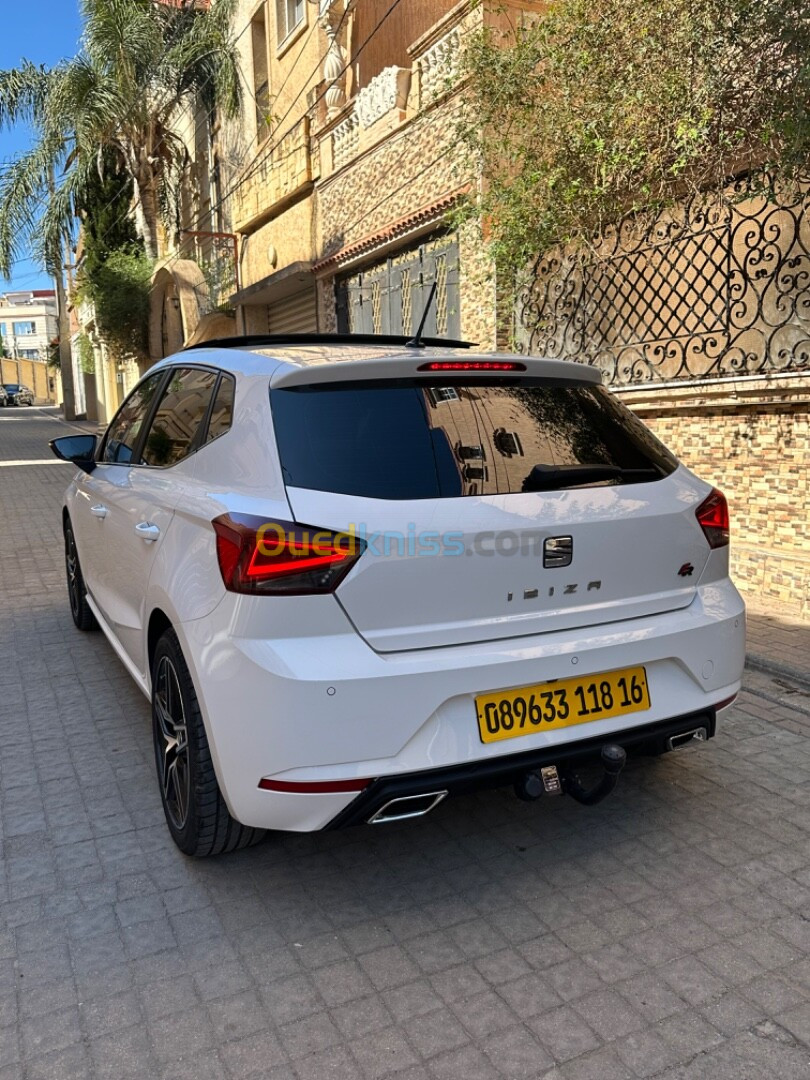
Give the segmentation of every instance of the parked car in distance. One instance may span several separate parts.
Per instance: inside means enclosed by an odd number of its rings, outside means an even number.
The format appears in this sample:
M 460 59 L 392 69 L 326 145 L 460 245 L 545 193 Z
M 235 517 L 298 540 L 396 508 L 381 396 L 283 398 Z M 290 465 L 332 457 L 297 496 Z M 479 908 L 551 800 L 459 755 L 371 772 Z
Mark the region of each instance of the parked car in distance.
M 595 367 L 537 357 L 482 353 L 434 340 L 306 335 L 213 341 L 159 361 L 129 394 L 103 436 L 71 435 L 51 442 L 54 454 L 79 466 L 65 493 L 62 517 L 70 611 L 78 629 L 101 628 L 151 705 L 156 768 L 168 828 L 180 850 L 193 855 L 219 854 L 253 842 L 265 829 L 307 831 L 420 817 L 454 794 L 510 785 L 523 800 L 564 793 L 593 804 L 612 790 L 628 753 L 658 754 L 708 740 L 739 690 L 744 658 L 744 604 L 729 577 L 729 519 L 724 495 L 691 473 L 602 382 Z M 602 771 L 586 786 L 579 767 L 592 762 Z
M 8 394 L 4 386 L 0 383 L 0 407 L 4 407 L 8 405 Z
M 34 395 L 30 388 L 22 384 L 14 383 L 2 384 L 7 394 L 7 403 L 19 406 L 25 405 L 34 406 Z

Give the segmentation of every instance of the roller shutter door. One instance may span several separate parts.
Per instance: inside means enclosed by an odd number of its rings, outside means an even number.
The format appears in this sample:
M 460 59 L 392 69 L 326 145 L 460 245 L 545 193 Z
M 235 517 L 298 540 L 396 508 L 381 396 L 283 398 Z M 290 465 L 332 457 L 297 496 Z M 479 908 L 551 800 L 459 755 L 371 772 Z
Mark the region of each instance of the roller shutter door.
M 316 291 L 312 289 L 297 293 L 268 306 L 269 333 L 273 334 L 280 333 L 309 333 L 317 331 Z

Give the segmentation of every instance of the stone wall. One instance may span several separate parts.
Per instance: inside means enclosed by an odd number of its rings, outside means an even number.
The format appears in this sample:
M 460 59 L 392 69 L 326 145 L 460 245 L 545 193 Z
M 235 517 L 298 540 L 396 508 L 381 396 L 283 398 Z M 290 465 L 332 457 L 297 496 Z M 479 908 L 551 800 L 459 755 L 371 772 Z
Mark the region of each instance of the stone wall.
M 389 137 L 321 183 L 319 189 L 319 250 L 321 258 L 327 257 L 347 246 L 372 235 L 458 189 L 463 183 L 457 152 L 453 148 L 458 103 L 450 100 L 414 118 Z
M 321 183 L 318 188 L 319 250 L 324 258 L 378 234 L 384 237 L 386 229 L 464 188 L 465 174 L 456 144 L 459 101 L 451 96 L 407 122 L 397 131 Z M 470 223 L 458 232 L 462 337 L 491 349 L 495 344 L 495 293 L 491 266 L 479 225 Z M 326 315 L 334 278 L 320 281 L 321 313 Z M 321 329 L 331 329 L 326 317 Z M 374 262 L 375 256 L 371 250 L 367 261 Z
M 810 372 L 791 377 L 745 378 L 694 385 L 624 389 L 617 393 L 692 470 L 725 492 L 729 502 L 732 534 L 732 572 L 740 589 L 787 605 L 806 618 L 810 615 Z

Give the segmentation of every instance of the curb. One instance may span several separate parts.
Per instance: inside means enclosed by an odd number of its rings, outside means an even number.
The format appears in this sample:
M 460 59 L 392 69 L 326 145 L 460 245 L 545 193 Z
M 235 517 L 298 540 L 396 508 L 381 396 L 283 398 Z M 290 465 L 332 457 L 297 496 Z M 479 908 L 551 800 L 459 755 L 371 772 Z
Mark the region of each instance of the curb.
M 48 418 L 67 426 L 85 433 L 97 434 L 101 431 L 107 430 L 105 426 L 101 425 L 96 421 L 80 420 L 68 421 L 59 413 L 44 412 L 42 406 L 35 406 L 38 412 Z
M 745 667 L 769 674 L 788 678 L 810 688 L 810 670 L 803 670 L 754 653 L 746 654 Z

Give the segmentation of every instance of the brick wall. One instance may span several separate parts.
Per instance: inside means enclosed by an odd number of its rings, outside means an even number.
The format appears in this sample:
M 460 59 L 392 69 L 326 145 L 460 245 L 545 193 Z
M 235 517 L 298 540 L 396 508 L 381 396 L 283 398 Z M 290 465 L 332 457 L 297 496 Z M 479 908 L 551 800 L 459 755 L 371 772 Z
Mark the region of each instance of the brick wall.
M 789 605 L 799 614 L 810 618 L 810 419 L 810 373 L 797 378 L 743 379 L 708 386 L 626 390 L 618 394 L 692 470 L 724 491 L 729 501 L 732 523 L 732 573 L 742 591 Z

